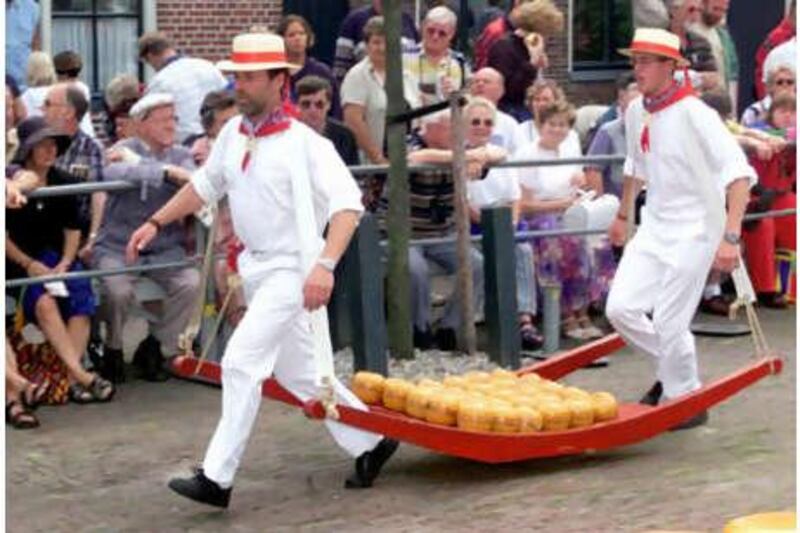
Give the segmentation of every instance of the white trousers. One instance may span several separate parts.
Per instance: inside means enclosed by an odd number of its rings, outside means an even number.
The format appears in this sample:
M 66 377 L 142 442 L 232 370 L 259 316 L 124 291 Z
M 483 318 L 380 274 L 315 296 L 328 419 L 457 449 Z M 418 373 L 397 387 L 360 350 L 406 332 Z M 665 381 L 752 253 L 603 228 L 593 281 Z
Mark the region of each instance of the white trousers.
M 281 269 L 263 273 L 256 279 L 245 279 L 245 289 L 248 299 L 248 310 L 231 337 L 222 360 L 222 415 L 208 448 L 203 465 L 205 475 L 223 487 L 231 486 L 259 410 L 263 381 L 273 375 L 279 383 L 303 402 L 317 396 L 318 391 L 315 382 L 316 371 L 313 356 L 313 344 L 308 313 L 302 307 L 302 275 L 295 270 Z M 326 419 L 325 424 L 336 442 L 351 456 L 356 457 L 374 448 L 383 437 Z M 334 389 L 339 403 L 365 411 L 366 406 L 347 388 L 334 379 Z
M 653 356 L 655 360 L 657 377 L 662 383 L 665 398 L 674 398 L 700 388 L 694 337 L 690 331 L 690 325 L 701 297 L 707 276 L 718 247 L 693 224 L 689 227 L 668 227 L 643 224 L 626 248 L 611 286 L 606 307 L 607 317 L 614 327 L 631 346 Z

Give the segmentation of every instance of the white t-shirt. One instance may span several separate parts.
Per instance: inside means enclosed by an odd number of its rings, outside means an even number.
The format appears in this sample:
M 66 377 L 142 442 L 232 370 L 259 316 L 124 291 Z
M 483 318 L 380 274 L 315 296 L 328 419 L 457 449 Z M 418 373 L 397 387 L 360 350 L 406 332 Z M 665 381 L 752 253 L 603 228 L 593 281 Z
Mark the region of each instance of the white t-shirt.
M 741 149 L 716 112 L 695 97 L 687 97 L 668 107 L 651 115 L 649 129 L 650 148 L 645 154 L 640 146 L 645 113 L 641 96 L 629 104 L 625 117 L 625 127 L 627 134 L 627 156 L 624 166 L 624 174 L 645 181 L 647 185 L 647 202 L 645 206 L 644 224 L 661 224 L 665 230 L 679 227 L 682 233 L 692 233 L 687 224 L 701 233 L 704 229 L 709 212 L 703 185 L 703 180 L 711 180 L 722 204 L 727 186 L 738 178 L 747 177 L 752 185 L 756 183 L 756 174 Z
M 503 148 L 511 155 L 523 144 L 517 132 L 519 124 L 512 116 L 498 110 L 495 117 L 495 123 L 490 138 L 490 143 Z
M 555 200 L 567 198 L 574 193 L 575 188 L 572 182 L 574 175 L 582 172 L 581 165 L 560 165 L 556 166 L 539 166 L 521 167 L 517 169 L 519 182 L 523 188 L 529 190 L 540 200 Z M 543 148 L 536 142 L 525 146 L 517 151 L 513 156 L 513 160 L 537 160 L 542 159 L 547 160 L 567 157 L 561 147 L 556 151 Z

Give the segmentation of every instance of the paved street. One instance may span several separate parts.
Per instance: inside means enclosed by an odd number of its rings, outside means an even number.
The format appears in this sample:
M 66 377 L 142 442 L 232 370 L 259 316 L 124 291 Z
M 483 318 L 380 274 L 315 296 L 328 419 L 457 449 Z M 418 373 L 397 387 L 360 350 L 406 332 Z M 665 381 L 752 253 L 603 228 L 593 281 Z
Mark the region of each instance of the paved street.
M 219 390 L 173 379 L 164 385 L 136 381 L 122 386 L 113 404 L 39 409 L 42 428 L 29 432 L 7 430 L 7 524 L 10 531 L 488 531 L 614 532 L 659 529 L 718 531 L 731 518 L 757 512 L 791 508 L 795 497 L 795 312 L 761 312 L 771 342 L 789 356 L 783 375 L 760 382 L 712 411 L 709 425 L 695 430 L 665 434 L 638 445 L 593 455 L 492 466 L 438 455 L 412 446 L 402 446 L 372 490 L 353 492 L 341 488 L 352 464 L 327 436 L 321 424 L 304 419 L 298 411 L 273 402 L 265 402 L 234 491 L 231 508 L 226 512 L 212 511 L 174 496 L 165 486 L 168 477 L 188 470 L 202 455 L 219 413 Z M 606 369 L 580 371 L 566 381 L 592 390 L 609 389 L 625 401 L 635 400 L 652 381 L 650 361 L 623 349 Z M 703 379 L 724 375 L 749 362 L 751 343 L 745 337 L 733 339 L 699 338 Z

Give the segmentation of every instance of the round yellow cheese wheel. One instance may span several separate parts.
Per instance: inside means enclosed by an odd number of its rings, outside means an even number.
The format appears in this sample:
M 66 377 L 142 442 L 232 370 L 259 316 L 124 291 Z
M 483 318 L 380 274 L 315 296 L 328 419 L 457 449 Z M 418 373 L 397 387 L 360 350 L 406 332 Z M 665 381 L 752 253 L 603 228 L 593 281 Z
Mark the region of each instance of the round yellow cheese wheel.
M 569 408 L 561 402 L 549 401 L 538 404 L 538 411 L 542 414 L 543 420 L 543 429 L 546 431 L 560 431 L 568 429 L 570 425 L 571 412 Z
M 524 374 L 519 377 L 520 382 L 525 384 L 534 383 L 538 384 L 538 383 L 542 382 L 542 378 L 534 372 Z
M 459 428 L 467 431 L 484 432 L 491 432 L 494 420 L 493 415 L 486 402 L 479 400 L 465 399 L 460 402 L 457 417 L 457 424 Z
M 422 378 L 417 384 L 417 386 L 424 387 L 440 387 L 444 386 L 440 382 L 427 378 Z
M 468 381 L 474 383 L 485 383 L 489 381 L 491 376 L 487 372 L 477 371 L 472 371 L 465 373 L 463 377 Z
M 516 380 L 517 376 L 515 372 L 501 368 L 497 368 L 491 372 L 492 378 L 508 378 Z
M 571 414 L 570 423 L 570 427 L 574 428 L 590 426 L 594 421 L 594 406 L 590 399 L 586 400 L 574 398 L 568 400 L 564 403 L 570 410 Z
M 590 393 L 582 389 L 575 387 L 566 387 L 558 393 L 565 399 L 579 399 L 587 401 L 590 401 L 591 397 Z
M 461 376 L 446 376 L 443 380 L 443 385 L 450 388 L 466 389 L 469 384 L 469 382 L 465 377 Z
M 595 421 L 600 422 L 606 421 L 614 419 L 618 416 L 618 403 L 612 394 L 605 392 L 597 392 L 591 395 L 591 398 L 594 410 Z
M 530 407 L 523 406 L 516 408 L 520 415 L 520 432 L 524 433 L 541 431 L 543 427 L 543 418 L 541 413 L 537 410 Z
M 494 419 L 492 428 L 494 432 L 501 433 L 517 433 L 520 431 L 521 417 L 519 410 L 511 406 L 506 407 L 493 407 Z
M 353 375 L 351 382 L 351 389 L 359 399 L 368 404 L 380 404 L 382 400 L 385 378 L 381 375 L 373 372 L 359 371 Z
M 455 426 L 457 421 L 457 417 L 462 394 L 448 389 L 438 390 L 431 396 L 426 413 L 426 420 L 432 423 L 451 426 Z
M 405 412 L 406 400 L 408 393 L 414 386 L 409 382 L 405 380 L 397 378 L 389 378 L 384 381 L 383 398 L 383 406 L 389 409 L 400 412 Z
M 424 420 L 426 417 L 428 406 L 432 397 L 435 393 L 437 389 L 430 387 L 426 387 L 416 386 L 409 391 L 406 400 L 405 413 L 412 417 Z

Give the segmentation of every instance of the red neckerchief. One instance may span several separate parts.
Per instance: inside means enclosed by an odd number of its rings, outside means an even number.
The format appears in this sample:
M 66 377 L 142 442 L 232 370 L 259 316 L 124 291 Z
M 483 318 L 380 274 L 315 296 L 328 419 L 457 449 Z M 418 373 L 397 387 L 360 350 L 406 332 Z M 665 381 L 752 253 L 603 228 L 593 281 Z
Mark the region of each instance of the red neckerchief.
M 676 81 L 667 89 L 660 94 L 650 98 L 646 97 L 642 98 L 645 111 L 651 115 L 666 108 L 687 97 L 695 95 L 695 92 L 689 81 L 688 75 L 685 71 L 685 80 L 682 84 Z M 643 152 L 648 152 L 650 148 L 649 123 L 649 116 L 642 130 L 640 141 L 641 148 Z
M 296 110 L 290 101 L 284 101 L 280 108 L 270 114 L 257 126 L 253 126 L 250 122 L 243 118 L 240 124 L 239 132 L 248 137 L 248 144 L 241 165 L 242 172 L 245 172 L 250 161 L 253 148 L 256 139 L 284 131 L 289 128 L 291 124 L 290 117 L 296 117 Z

